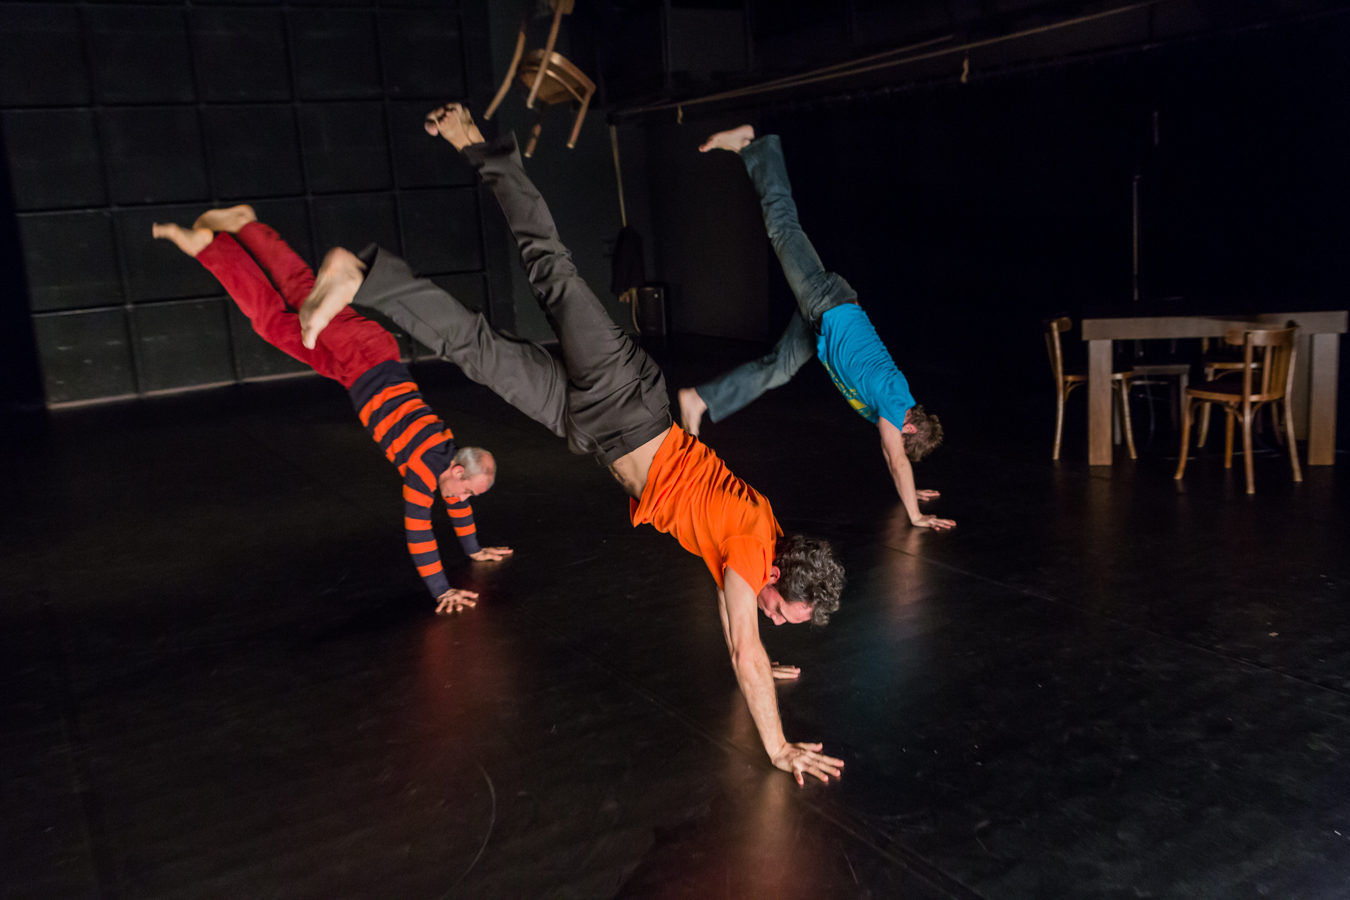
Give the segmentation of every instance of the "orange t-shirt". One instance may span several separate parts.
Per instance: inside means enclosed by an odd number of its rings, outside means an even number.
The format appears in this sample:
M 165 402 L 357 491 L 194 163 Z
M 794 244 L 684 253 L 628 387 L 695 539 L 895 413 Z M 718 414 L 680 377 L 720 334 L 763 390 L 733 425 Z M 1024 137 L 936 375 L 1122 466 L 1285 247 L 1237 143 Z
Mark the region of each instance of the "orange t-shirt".
M 652 462 L 641 501 L 629 500 L 633 526 L 650 522 L 657 530 L 674 535 L 685 549 L 703 558 L 719 587 L 724 588 L 723 571 L 728 566 L 737 572 L 756 593 L 768 583 L 775 554 L 776 539 L 782 533 L 768 500 L 742 480 L 736 477 L 708 446 L 673 425 Z

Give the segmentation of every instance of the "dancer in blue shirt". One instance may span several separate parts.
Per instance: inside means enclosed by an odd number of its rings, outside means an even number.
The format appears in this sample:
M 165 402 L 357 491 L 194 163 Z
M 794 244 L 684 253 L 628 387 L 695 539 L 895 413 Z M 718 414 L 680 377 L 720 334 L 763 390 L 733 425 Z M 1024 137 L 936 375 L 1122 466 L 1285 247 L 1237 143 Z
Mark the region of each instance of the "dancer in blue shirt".
M 759 195 L 767 232 L 799 307 L 774 349 L 764 357 L 745 364 L 701 386 L 678 391 L 684 430 L 697 436 L 704 412 L 716 423 L 747 405 L 765 392 L 786 383 L 815 354 L 847 401 L 858 413 L 878 427 L 888 468 L 912 524 L 937 530 L 954 527 L 955 522 L 920 513 L 918 502 L 938 497 L 938 491 L 916 491 L 911 464 L 927 455 L 942 442 L 942 429 L 937 418 L 916 404 L 907 384 L 846 280 L 826 270 L 800 226 L 778 136 L 770 135 L 756 139 L 752 125 L 746 125 L 711 136 L 699 150 L 721 149 L 739 153 Z

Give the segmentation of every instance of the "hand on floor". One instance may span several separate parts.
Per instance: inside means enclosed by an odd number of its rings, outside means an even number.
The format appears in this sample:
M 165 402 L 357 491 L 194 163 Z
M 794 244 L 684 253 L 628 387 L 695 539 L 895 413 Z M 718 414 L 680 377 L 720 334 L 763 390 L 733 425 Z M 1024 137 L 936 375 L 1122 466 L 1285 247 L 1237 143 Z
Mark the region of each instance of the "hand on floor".
M 916 490 L 916 497 L 920 502 L 940 498 L 940 492 L 933 490 Z
M 474 553 L 470 554 L 470 558 L 479 561 L 499 561 L 513 554 L 513 550 L 508 547 L 485 547 Z
M 451 588 L 438 598 L 437 614 L 457 613 L 462 609 L 476 607 L 477 592 Z
M 954 528 L 956 524 L 953 520 L 942 519 L 931 515 L 924 515 L 911 520 L 912 526 L 931 528 L 934 530 L 942 530 Z
M 840 778 L 843 761 L 835 758 L 829 757 L 820 752 L 823 748 L 823 744 L 787 743 L 772 760 L 775 767 L 793 774 L 798 784 L 804 785 L 804 774 L 809 774 L 827 783 L 830 775 Z
M 799 667 L 783 665 L 776 662 L 772 664 L 772 675 L 775 680 L 794 680 L 799 677 L 801 671 Z

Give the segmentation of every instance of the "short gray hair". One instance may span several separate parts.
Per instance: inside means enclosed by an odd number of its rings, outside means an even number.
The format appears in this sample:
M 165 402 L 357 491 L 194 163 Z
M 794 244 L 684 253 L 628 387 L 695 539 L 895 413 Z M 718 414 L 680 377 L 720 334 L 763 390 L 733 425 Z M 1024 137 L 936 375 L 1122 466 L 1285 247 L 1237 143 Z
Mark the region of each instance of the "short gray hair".
M 465 471 L 465 476 L 470 478 L 485 474 L 495 479 L 496 469 L 495 460 L 491 453 L 482 448 L 466 446 L 458 449 L 453 458 L 452 464 L 462 466 Z

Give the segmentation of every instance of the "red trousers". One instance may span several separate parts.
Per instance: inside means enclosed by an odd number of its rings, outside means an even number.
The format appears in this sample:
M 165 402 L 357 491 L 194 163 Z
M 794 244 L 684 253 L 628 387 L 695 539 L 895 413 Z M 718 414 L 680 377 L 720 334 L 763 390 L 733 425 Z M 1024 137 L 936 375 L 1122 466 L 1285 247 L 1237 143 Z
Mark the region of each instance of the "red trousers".
M 366 371 L 384 362 L 399 359 L 399 348 L 394 337 L 380 325 L 345 307 L 321 333 L 313 351 L 302 344 L 298 311 L 314 284 L 314 274 L 273 229 L 259 222 L 249 222 L 235 235 L 220 233 L 196 257 L 222 284 L 228 293 L 251 322 L 254 330 L 267 342 L 348 388 Z

